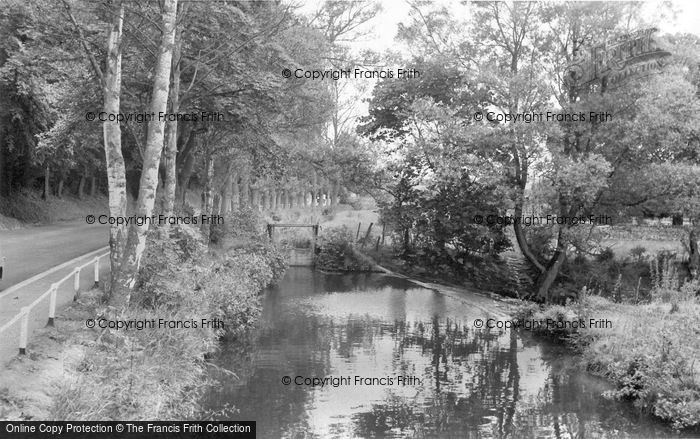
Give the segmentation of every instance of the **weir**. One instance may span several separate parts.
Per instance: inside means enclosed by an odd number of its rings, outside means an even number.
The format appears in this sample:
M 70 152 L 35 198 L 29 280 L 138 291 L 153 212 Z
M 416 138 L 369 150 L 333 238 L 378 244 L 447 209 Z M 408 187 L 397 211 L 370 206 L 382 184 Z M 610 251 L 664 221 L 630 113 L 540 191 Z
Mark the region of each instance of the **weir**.
M 303 224 L 281 223 L 268 223 L 267 226 L 268 237 L 272 243 L 278 243 L 280 239 L 279 233 L 276 233 L 276 229 L 281 228 L 311 228 L 312 230 L 311 245 L 307 248 L 302 248 L 292 247 L 290 251 L 287 254 L 289 266 L 302 267 L 310 267 L 314 266 L 314 257 L 316 250 L 319 228 L 319 224 Z

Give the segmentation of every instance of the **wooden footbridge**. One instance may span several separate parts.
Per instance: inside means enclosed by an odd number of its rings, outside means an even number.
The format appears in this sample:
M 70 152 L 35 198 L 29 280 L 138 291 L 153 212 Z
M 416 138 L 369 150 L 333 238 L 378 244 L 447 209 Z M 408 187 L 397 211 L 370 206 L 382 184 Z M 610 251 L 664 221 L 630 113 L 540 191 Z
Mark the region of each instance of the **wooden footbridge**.
M 312 230 L 311 244 L 309 248 L 291 248 L 288 254 L 289 264 L 291 266 L 314 266 L 314 256 L 316 252 L 317 241 L 320 227 L 318 224 L 304 224 L 282 223 L 267 223 L 267 229 L 268 235 L 271 242 L 275 243 L 279 243 L 279 235 L 275 230 L 279 228 L 311 228 Z

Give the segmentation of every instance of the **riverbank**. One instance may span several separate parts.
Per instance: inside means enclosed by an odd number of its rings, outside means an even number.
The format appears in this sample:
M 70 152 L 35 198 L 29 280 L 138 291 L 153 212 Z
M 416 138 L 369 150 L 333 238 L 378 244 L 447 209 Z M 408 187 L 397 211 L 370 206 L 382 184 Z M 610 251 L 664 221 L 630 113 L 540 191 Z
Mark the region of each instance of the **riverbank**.
M 94 290 L 81 295 L 79 300 L 58 314 L 55 328 L 47 328 L 39 333 L 28 347 L 29 354 L 12 360 L 0 376 L 0 415 L 4 419 L 145 420 L 200 419 L 207 417 L 199 408 L 199 397 L 210 382 L 207 376 L 207 356 L 215 352 L 222 337 L 236 338 L 252 326 L 261 311 L 259 292 L 282 276 L 284 269 L 275 250 L 261 244 L 209 252 L 197 230 L 187 227 L 173 227 L 164 239 L 155 231 L 151 232 L 139 279 L 139 284 L 126 311 L 119 313 L 102 303 L 102 291 Z
M 700 286 L 697 282 L 687 284 L 676 290 L 654 291 L 651 302 L 637 305 L 613 302 L 599 296 L 590 295 L 584 290 L 577 301 L 564 306 L 524 304 L 513 316 L 536 335 L 563 340 L 570 347 L 580 354 L 584 368 L 605 378 L 615 385 L 616 390 L 605 393 L 607 398 L 631 401 L 639 410 L 669 423 L 676 429 L 700 433 L 700 363 L 700 304 L 696 292 Z
M 524 325 L 522 329 L 549 340 L 553 339 L 565 345 L 581 358 L 586 370 L 609 381 L 616 389 L 604 393 L 605 398 L 631 402 L 641 412 L 655 417 L 677 429 L 700 433 L 700 365 L 697 361 L 700 355 L 700 304 L 696 292 L 700 290 L 700 285 L 696 282 L 673 288 L 669 282 L 661 282 L 651 291 L 652 301 L 641 304 L 617 303 L 602 297 L 587 294 L 585 288 L 577 301 L 564 305 L 541 305 L 508 298 L 503 310 L 514 320 Z M 398 274 L 387 268 L 385 272 L 406 278 L 421 286 L 442 291 L 446 288 L 455 291 L 463 290 L 473 294 L 476 289 L 450 284 L 444 280 L 424 279 L 404 270 L 400 264 L 384 264 L 404 274 Z M 493 299 L 504 298 L 494 293 L 489 293 Z

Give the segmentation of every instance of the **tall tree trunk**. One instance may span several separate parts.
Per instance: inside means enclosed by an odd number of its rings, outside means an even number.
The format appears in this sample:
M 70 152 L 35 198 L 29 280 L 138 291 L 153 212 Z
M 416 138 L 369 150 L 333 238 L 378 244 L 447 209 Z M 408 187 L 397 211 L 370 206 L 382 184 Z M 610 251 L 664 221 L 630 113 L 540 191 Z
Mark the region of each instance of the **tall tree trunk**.
M 6 119 L 4 116 L 0 118 L 0 196 L 7 196 L 9 192 L 7 184 L 6 162 L 5 139 L 5 123 Z
M 221 214 L 225 216 L 230 212 L 231 208 L 231 199 L 233 180 L 232 182 L 233 177 L 230 171 L 227 174 L 226 179 L 224 183 L 222 192 L 221 197 L 222 201 L 221 206 Z
M 551 301 L 551 288 L 559 273 L 562 266 L 566 259 L 568 243 L 566 238 L 568 225 L 563 224 L 558 226 L 557 241 L 557 246 L 553 255 L 548 262 L 545 270 L 539 275 L 536 283 L 537 293 L 537 298 L 546 303 Z M 568 203 L 564 200 L 560 193 L 559 200 L 559 217 L 572 217 L 576 214 L 576 209 L 568 207 Z
M 177 147 L 178 125 L 177 118 L 167 121 L 167 139 L 165 149 L 165 162 L 164 203 L 163 207 L 164 215 L 169 216 L 173 215 L 176 196 L 177 174 Z M 180 76 L 180 68 L 182 37 L 182 31 L 180 26 L 176 31 L 171 64 L 172 64 L 170 96 L 169 97 L 171 105 L 171 113 L 176 114 L 179 112 Z
M 238 174 L 234 173 L 231 178 L 232 190 L 232 209 L 236 211 L 240 210 L 240 189 L 238 181 Z
M 85 183 L 87 179 L 86 175 L 85 174 L 81 174 L 77 190 L 77 195 L 79 199 L 83 199 L 84 197 L 84 193 Z
M 182 132 L 178 137 L 178 149 L 176 157 L 176 171 L 177 175 L 176 192 L 176 199 L 183 205 L 185 204 L 187 188 L 194 168 L 194 153 L 198 141 L 197 136 L 199 132 L 196 128 L 196 122 L 181 126 Z
M 519 191 L 515 201 L 514 212 L 515 218 L 521 218 L 523 214 L 523 206 L 527 184 L 529 170 L 529 166 L 527 152 L 515 143 L 511 145 L 511 150 L 513 157 L 513 164 L 515 172 L 515 178 Z M 523 255 L 530 264 L 537 268 L 540 273 L 544 273 L 546 269 L 544 265 L 532 251 L 525 236 L 521 221 L 513 221 L 513 228 L 517 243 Z
M 261 208 L 262 211 L 266 211 L 268 208 L 268 194 L 266 190 L 261 188 L 260 192 Z
M 251 204 L 254 210 L 256 211 L 260 211 L 260 190 L 256 187 L 252 189 L 251 194 Z
M 551 288 L 555 281 L 566 258 L 566 244 L 562 235 L 562 229 L 560 229 L 558 240 L 557 248 L 546 268 L 546 271 L 539 276 L 537 283 L 537 298 L 547 303 L 551 301 Z
M 334 181 L 332 188 L 332 193 L 331 206 L 335 206 L 339 204 L 339 185 L 340 185 L 338 181 Z
M 220 194 L 216 193 L 214 193 L 212 198 L 212 202 L 211 215 L 220 215 L 221 211 L 221 198 Z
M 698 247 L 698 240 L 697 231 L 694 229 L 690 231 L 689 240 L 689 261 L 688 265 L 690 278 L 693 280 L 698 278 L 700 275 L 700 251 Z
M 240 203 L 241 207 L 250 207 L 250 177 L 248 173 L 247 173 L 242 176 L 241 182 L 240 199 Z
M 105 152 L 108 183 L 109 211 L 112 217 L 126 216 L 127 199 L 125 164 L 121 144 L 121 129 L 118 121 L 105 121 L 103 125 L 103 133 Z M 120 99 L 122 72 L 122 31 L 124 15 L 124 7 L 121 1 L 114 7 L 107 47 L 107 57 L 103 83 L 103 111 L 108 114 L 118 114 L 120 110 Z M 126 230 L 124 225 L 110 224 L 110 293 L 117 290 L 117 280 L 121 267 L 125 244 Z M 95 177 L 93 176 L 92 192 L 95 187 Z
M 186 202 L 187 192 L 192 174 L 194 170 L 195 160 L 195 154 L 189 154 L 185 160 L 182 167 L 178 184 L 179 188 L 179 199 L 183 206 L 184 206 Z
M 209 146 L 207 143 L 205 150 L 205 183 L 202 195 L 203 202 L 201 214 L 206 216 L 213 214 L 213 176 L 214 160 L 212 155 L 211 155 Z M 209 242 L 210 225 L 208 221 L 203 221 L 200 228 L 206 242 Z
M 97 193 L 97 181 L 96 177 L 93 172 L 90 178 L 91 183 L 90 184 L 90 195 L 91 197 L 95 197 Z
M 50 193 L 50 169 L 48 165 L 45 166 L 44 179 L 44 186 L 42 195 L 42 199 L 47 199 Z
M 62 195 L 64 187 L 65 180 L 62 178 L 60 178 L 57 186 L 56 193 L 56 194 L 58 198 L 62 198 Z
M 177 0 L 165 0 L 162 17 L 162 36 L 158 59 L 156 63 L 151 100 L 150 111 L 156 115 L 166 111 L 176 21 Z M 158 168 L 163 147 L 164 133 L 164 121 L 156 120 L 148 124 L 147 135 L 142 168 L 136 212 L 136 216 L 150 217 L 153 210 L 158 182 Z M 112 292 L 110 301 L 113 306 L 122 307 L 128 306 L 131 292 L 135 286 L 142 256 L 146 245 L 146 234 L 150 225 L 146 221 L 141 225 L 134 224 L 130 227 L 120 269 L 117 276 L 116 291 Z

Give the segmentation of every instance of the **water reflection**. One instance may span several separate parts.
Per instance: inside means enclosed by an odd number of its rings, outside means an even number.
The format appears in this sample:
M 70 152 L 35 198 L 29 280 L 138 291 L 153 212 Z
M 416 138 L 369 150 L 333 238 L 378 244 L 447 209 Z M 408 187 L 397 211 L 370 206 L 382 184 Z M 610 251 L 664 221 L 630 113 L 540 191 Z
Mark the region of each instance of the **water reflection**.
M 482 331 L 471 328 L 474 318 L 485 318 L 483 311 L 465 301 L 413 286 L 410 282 L 381 275 L 325 275 L 301 268 L 290 270 L 281 285 L 266 294 L 260 328 L 243 348 L 238 344 L 226 344 L 216 363 L 235 371 L 239 379 L 223 377 L 221 386 L 209 393 L 206 404 L 217 409 L 230 402 L 240 410 L 231 418 L 257 421 L 259 438 L 393 437 L 486 438 L 568 438 L 657 437 L 670 435 L 669 431 L 628 413 L 628 406 L 604 400 L 599 396 L 606 388 L 604 383 L 572 367 L 572 359 L 560 349 L 512 332 Z M 351 382 L 338 386 L 283 385 L 284 375 L 301 381 L 305 378 L 346 377 Z M 376 384 L 355 383 L 355 376 Z

